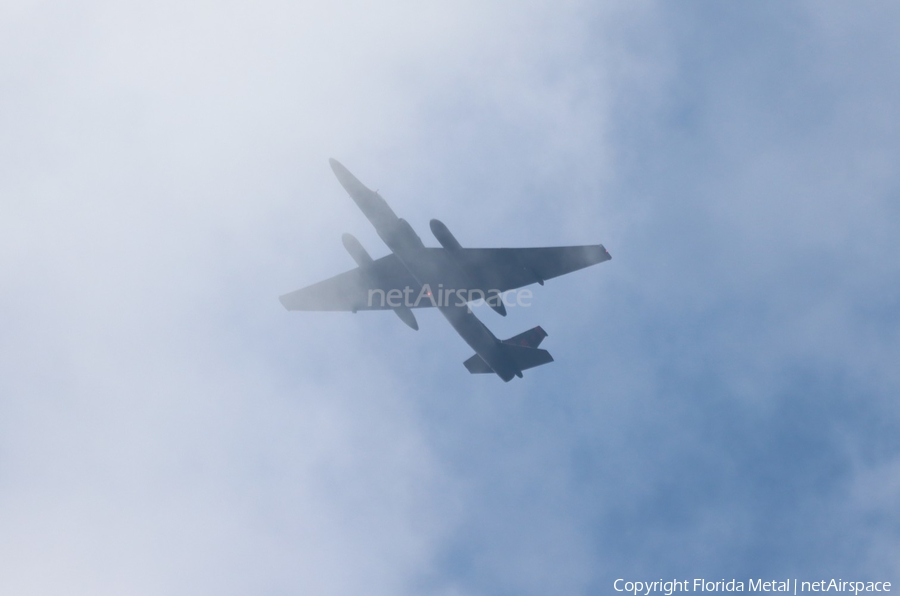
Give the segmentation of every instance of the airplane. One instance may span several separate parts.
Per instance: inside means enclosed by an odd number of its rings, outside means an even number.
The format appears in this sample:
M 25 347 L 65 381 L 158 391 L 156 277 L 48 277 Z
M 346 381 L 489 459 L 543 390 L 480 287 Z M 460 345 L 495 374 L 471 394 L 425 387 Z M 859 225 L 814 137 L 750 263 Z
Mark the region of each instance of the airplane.
M 419 330 L 412 308 L 436 307 L 476 354 L 462 363 L 471 374 L 495 373 L 506 383 L 514 377 L 523 378 L 522 371 L 554 361 L 549 352 L 538 347 L 547 334 L 540 326 L 505 340 L 499 340 L 472 312 L 470 305 L 483 301 L 504 317 L 511 291 L 536 283 L 544 286 L 544 281 L 612 259 L 602 244 L 581 246 L 529 248 L 463 248 L 445 225 L 437 219 L 430 220 L 430 229 L 442 248 L 426 247 L 407 221 L 397 216 L 377 191 L 370 190 L 336 160 L 330 159 L 330 165 L 339 182 L 375 228 L 378 235 L 393 252 L 374 261 L 355 236 L 344 233 L 342 243 L 358 267 L 318 283 L 280 296 L 279 300 L 288 311 L 334 311 L 393 310 L 402 321 L 414 330 Z

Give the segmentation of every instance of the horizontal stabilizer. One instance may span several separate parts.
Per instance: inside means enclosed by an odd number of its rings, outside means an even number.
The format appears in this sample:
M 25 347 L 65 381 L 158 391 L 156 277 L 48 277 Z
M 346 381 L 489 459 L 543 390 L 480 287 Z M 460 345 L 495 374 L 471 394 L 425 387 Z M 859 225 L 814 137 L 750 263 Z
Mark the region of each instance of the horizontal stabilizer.
M 519 372 L 545 364 L 553 361 L 552 357 L 548 351 L 540 348 L 532 348 L 506 344 L 504 347 L 505 354 L 512 359 Z
M 488 364 L 477 354 L 464 361 L 464 365 L 470 373 L 475 374 L 493 373 L 494 372 Z
M 545 337 L 548 335 L 540 326 L 538 326 L 527 331 L 508 339 L 501 341 L 505 344 L 521 346 L 531 348 L 537 348 Z
M 503 357 L 497 363 L 499 368 L 495 371 L 480 355 L 476 354 L 462 363 L 471 374 L 480 374 L 496 372 L 505 380 L 509 380 L 514 375 L 522 377 L 521 372 L 553 361 L 552 357 L 548 351 L 536 347 L 547 334 L 539 327 L 535 328 L 505 341 L 500 342 L 499 348 Z M 529 347 L 526 343 L 532 343 L 535 347 Z

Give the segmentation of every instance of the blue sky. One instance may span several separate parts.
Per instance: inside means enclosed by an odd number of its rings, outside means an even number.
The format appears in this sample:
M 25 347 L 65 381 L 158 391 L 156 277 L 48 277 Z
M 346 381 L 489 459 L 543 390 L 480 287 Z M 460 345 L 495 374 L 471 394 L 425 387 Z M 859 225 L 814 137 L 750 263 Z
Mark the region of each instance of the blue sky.
M 616 578 L 834 578 L 900 582 L 900 408 L 900 260 L 894 257 L 900 225 L 898 9 L 890 3 L 460 3 L 260 3 L 255 6 L 167 3 L 137 7 L 95 2 L 64 9 L 40 2 L 13 2 L 0 9 L 0 277 L 0 307 L 5 312 L 0 361 L 0 592 L 21 594 L 603 594 Z M 508 384 L 467 374 L 461 363 L 471 352 L 438 313 L 423 313 L 414 333 L 389 314 L 287 314 L 276 296 L 352 267 L 339 235 L 353 232 L 376 258 L 387 251 L 328 169 L 327 158 L 338 158 L 429 240 L 428 219 L 439 217 L 466 247 L 605 243 L 614 260 L 535 288 L 533 306 L 502 318 L 482 307 L 478 315 L 501 338 L 542 324 L 554 362 Z

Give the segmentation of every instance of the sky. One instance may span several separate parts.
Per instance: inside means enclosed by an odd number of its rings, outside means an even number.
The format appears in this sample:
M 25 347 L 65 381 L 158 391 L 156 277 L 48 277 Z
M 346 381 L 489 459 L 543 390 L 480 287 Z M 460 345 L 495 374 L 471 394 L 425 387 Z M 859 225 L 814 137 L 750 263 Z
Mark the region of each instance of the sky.
M 614 580 L 794 578 L 900 582 L 900 266 L 896 239 L 900 230 L 900 8 L 889 2 L 332 2 L 80 2 L 13 1 L 0 6 L 0 489 L 0 594 L 522 595 L 614 593 Z M 391 313 L 288 313 L 276 297 L 354 267 L 339 238 L 352 232 L 376 259 L 388 251 L 327 167 L 336 157 L 433 245 L 427 221 L 440 218 L 465 247 L 605 244 L 614 259 L 534 288 L 532 304 L 502 318 L 484 306 L 475 311 L 499 338 L 542 325 L 555 361 L 509 383 L 462 368 L 471 351 L 437 312 L 417 312 L 420 330 L 414 333 Z

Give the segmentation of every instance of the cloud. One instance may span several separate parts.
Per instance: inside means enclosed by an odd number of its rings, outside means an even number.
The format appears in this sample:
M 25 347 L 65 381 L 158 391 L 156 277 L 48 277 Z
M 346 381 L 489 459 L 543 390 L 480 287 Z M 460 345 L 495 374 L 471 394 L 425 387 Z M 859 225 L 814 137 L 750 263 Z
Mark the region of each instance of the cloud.
M 7 315 L 0 351 L 0 552 L 6 564 L 0 591 L 14 593 L 602 593 L 620 576 L 840 573 L 888 580 L 897 543 L 890 477 L 896 466 L 896 260 L 890 259 L 896 222 L 896 78 L 888 67 L 897 51 L 885 7 L 737 7 L 512 3 L 475 5 L 265 3 L 251 8 L 197 3 L 126 7 L 97 2 L 61 11 L 38 2 L 9 5 L 2 12 L 0 186 L 0 306 Z M 337 156 L 426 238 L 428 218 L 439 217 L 465 246 L 605 243 L 614 261 L 537 288 L 533 307 L 502 319 L 483 308 L 478 315 L 502 338 L 541 323 L 557 362 L 508 384 L 467 376 L 460 363 L 471 353 L 436 313 L 423 313 L 417 334 L 389 316 L 284 313 L 275 297 L 353 266 L 340 246 L 340 233 L 351 232 L 377 257 L 386 251 L 326 167 Z

